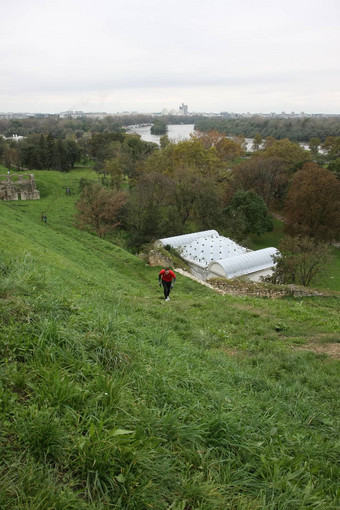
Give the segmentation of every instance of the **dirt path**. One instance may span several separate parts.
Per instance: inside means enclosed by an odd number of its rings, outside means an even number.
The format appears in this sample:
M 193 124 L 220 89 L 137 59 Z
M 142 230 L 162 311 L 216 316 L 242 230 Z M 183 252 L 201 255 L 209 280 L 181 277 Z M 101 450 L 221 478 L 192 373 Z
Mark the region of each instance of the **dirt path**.
M 310 351 L 319 354 L 326 354 L 330 356 L 331 358 L 340 359 L 340 345 L 339 343 L 335 343 L 319 344 L 311 343 L 304 345 L 291 347 L 294 349 L 292 350 L 306 351 Z
M 224 295 L 226 293 L 221 290 L 214 287 L 210 284 L 194 276 L 190 273 L 180 268 L 175 268 L 174 271 L 199 283 L 211 289 L 220 294 Z

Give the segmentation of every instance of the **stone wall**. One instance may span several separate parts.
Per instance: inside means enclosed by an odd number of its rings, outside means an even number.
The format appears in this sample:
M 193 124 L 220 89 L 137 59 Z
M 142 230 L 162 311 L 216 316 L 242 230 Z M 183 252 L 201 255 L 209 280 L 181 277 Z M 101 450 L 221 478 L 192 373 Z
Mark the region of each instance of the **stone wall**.
M 168 257 L 160 250 L 156 249 L 152 249 L 149 253 L 149 262 L 150 266 L 154 267 L 157 266 L 172 267 L 173 265 L 173 261 L 170 255 L 170 253 Z
M 35 179 L 33 174 L 25 174 L 19 175 L 13 174 L 15 175 L 0 175 L 0 199 L 5 201 L 28 200 L 35 200 L 40 199 L 40 194 L 36 187 Z
M 255 282 L 238 279 L 239 278 L 231 279 L 211 278 L 208 281 L 211 286 L 224 294 L 252 296 L 254 297 L 273 298 L 298 297 L 329 296 L 334 294 L 334 292 L 323 290 L 322 291 L 294 285 L 279 285 L 269 284 L 265 282 Z

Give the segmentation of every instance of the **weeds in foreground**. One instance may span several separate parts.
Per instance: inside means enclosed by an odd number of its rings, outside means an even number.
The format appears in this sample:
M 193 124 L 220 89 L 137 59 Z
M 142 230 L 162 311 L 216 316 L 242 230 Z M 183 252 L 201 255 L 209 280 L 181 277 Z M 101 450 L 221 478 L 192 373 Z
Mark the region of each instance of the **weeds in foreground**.
M 291 350 L 292 345 L 308 344 L 311 335 L 322 342 L 325 337 L 334 340 L 339 326 L 337 296 L 327 298 L 267 300 L 259 298 L 219 296 L 184 279 L 178 281 L 170 307 L 164 307 L 157 295 L 154 271 L 141 265 L 125 253 L 105 248 L 84 234 L 83 243 L 89 243 L 86 253 L 77 238 L 67 237 L 49 253 L 49 264 L 37 255 L 4 255 L 1 262 L 0 297 L 0 507 L 5 510 L 150 509 L 250 509 L 291 510 L 304 508 L 335 509 L 339 505 L 337 452 L 338 416 L 338 363 L 327 356 Z M 75 273 L 66 271 L 60 260 L 75 264 L 78 257 L 83 261 Z M 55 240 L 54 233 L 43 232 L 49 240 Z

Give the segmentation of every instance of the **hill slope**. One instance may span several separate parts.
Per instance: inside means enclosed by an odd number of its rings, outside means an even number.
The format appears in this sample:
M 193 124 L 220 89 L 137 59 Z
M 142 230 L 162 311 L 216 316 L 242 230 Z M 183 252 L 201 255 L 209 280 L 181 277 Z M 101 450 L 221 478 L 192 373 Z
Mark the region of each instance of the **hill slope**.
M 37 202 L 0 203 L 0 318 L 1 383 L 0 388 L 1 449 L 0 506 L 3 510 L 22 509 L 211 509 L 267 509 L 336 508 L 339 503 L 337 461 L 339 366 L 337 359 L 300 349 L 309 346 L 339 343 L 338 297 L 271 300 L 251 297 L 223 296 L 179 275 L 170 303 L 165 303 L 157 283 L 158 270 L 149 267 L 128 252 L 72 227 L 73 204 L 79 176 L 40 172 L 35 176 L 43 198 Z M 49 218 L 46 225 L 39 219 L 43 210 Z M 75 194 L 66 197 L 64 190 L 69 185 Z

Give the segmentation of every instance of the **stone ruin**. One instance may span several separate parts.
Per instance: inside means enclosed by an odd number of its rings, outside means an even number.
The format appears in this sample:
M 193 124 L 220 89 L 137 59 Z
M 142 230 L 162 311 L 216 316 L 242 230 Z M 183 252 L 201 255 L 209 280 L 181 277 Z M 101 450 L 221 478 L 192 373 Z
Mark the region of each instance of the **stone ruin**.
M 5 201 L 30 200 L 35 200 L 40 199 L 40 192 L 37 190 L 35 180 L 33 174 L 24 174 L 22 175 L 0 175 L 0 199 Z

